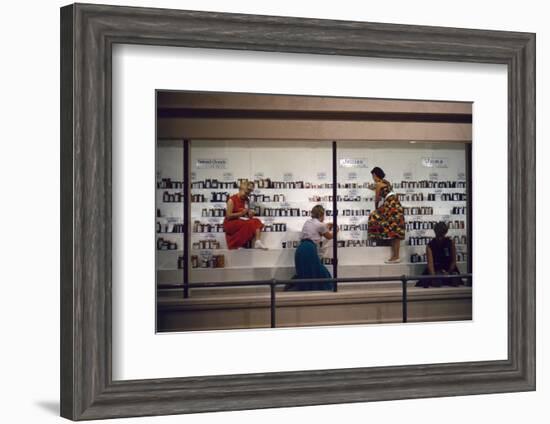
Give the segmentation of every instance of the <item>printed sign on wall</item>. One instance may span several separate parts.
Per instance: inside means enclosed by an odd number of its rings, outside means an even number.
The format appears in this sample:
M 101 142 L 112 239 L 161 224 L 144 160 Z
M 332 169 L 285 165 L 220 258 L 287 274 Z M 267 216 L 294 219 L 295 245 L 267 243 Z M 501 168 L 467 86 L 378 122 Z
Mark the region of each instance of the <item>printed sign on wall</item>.
M 422 164 L 424 167 L 433 168 L 448 168 L 448 158 L 423 157 L 422 160 Z
M 340 167 L 349 168 L 366 168 L 367 166 L 367 159 L 365 158 L 342 158 L 340 159 L 339 160 L 339 165 Z
M 226 169 L 227 165 L 227 159 L 223 158 L 221 159 L 197 159 L 196 162 L 196 168 L 199 169 Z

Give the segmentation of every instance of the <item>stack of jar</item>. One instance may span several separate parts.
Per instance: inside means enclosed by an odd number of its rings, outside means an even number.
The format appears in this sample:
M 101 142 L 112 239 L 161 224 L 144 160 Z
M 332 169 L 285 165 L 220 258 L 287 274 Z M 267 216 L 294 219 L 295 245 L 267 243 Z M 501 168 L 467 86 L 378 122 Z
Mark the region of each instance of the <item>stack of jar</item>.
M 424 201 L 424 197 L 423 193 L 407 194 L 403 194 L 402 193 L 398 194 L 399 201 Z M 427 200 L 430 200 L 429 194 Z
M 341 212 L 343 216 L 367 216 L 371 213 L 371 209 L 345 209 Z
M 466 199 L 466 194 L 464 193 L 442 193 L 440 197 L 441 197 L 441 201 L 465 201 Z
M 403 207 L 404 213 L 406 215 L 429 215 L 433 214 L 433 207 Z
M 221 255 L 201 256 L 199 259 L 199 255 L 191 255 L 191 268 L 225 268 L 225 255 Z
M 227 202 L 227 201 L 229 198 L 230 194 L 227 192 L 211 192 L 211 197 L 210 201 L 213 202 Z
M 271 224 L 265 224 L 263 228 L 262 229 L 263 232 L 285 232 L 287 229 L 287 224 L 285 223 L 273 223 Z
M 193 232 L 196 233 L 224 233 L 223 224 L 218 224 L 202 223 L 199 221 L 194 221 L 193 226 Z
M 465 222 L 462 220 L 456 220 L 452 221 L 449 221 L 447 224 L 449 229 L 464 229 L 465 227 Z
M 394 188 L 466 188 L 466 182 L 462 181 L 441 181 L 425 180 L 415 181 L 405 180 L 394 184 Z
M 300 242 L 301 241 L 295 240 L 290 240 L 286 241 L 283 241 L 282 244 L 282 248 L 297 248 Z
M 413 263 L 423 263 L 427 262 L 427 257 L 425 253 L 420 255 L 421 254 L 414 253 L 410 255 L 410 262 Z
M 285 196 L 282 194 L 274 194 L 273 197 L 268 195 L 258 194 L 252 194 L 249 196 L 251 201 L 256 202 L 285 202 Z
M 193 250 L 207 250 L 220 249 L 221 247 L 220 242 L 216 240 L 200 240 L 198 241 L 193 243 L 192 246 Z
M 368 227 L 368 224 L 364 223 L 365 224 L 342 224 L 338 225 L 338 230 L 341 231 L 367 231 Z
M 169 229 L 170 229 L 170 225 L 167 223 L 162 224 L 158 221 L 156 227 L 157 233 L 183 233 L 184 229 L 184 225 L 182 224 L 172 224 L 171 232 Z
M 202 210 L 201 216 L 204 217 L 224 217 L 226 213 L 226 209 L 224 208 L 214 208 L 210 209 L 204 208 Z
M 201 203 L 206 202 L 206 198 L 204 194 L 192 194 L 191 196 L 191 200 L 192 202 Z
M 456 206 L 452 208 L 451 214 L 456 215 L 461 214 L 465 214 L 466 212 L 466 207 L 460 207 Z
M 182 202 L 183 198 L 183 193 L 178 192 L 176 193 L 170 193 L 166 191 L 163 194 L 163 202 L 168 203 L 175 203 Z
M 427 245 L 432 239 L 432 237 L 421 236 L 417 236 L 415 237 L 409 237 L 408 241 L 408 245 L 413 246 Z
M 463 244 L 463 245 L 467 244 L 467 237 L 464 235 L 460 236 L 456 235 L 458 236 L 455 236 L 451 239 L 453 240 L 455 244 Z
M 157 249 L 160 250 L 177 250 L 177 243 L 173 242 L 169 240 L 165 240 L 162 238 L 158 238 L 157 241 Z
M 166 188 L 175 189 L 173 188 L 179 189 L 183 188 L 183 182 L 179 181 L 173 181 L 169 178 L 162 178 L 161 181 L 157 182 L 157 188 L 166 189 Z
M 215 179 L 205 179 L 204 181 L 192 182 L 191 184 L 191 188 L 198 189 L 220 189 L 239 188 L 235 182 L 222 182 Z
M 256 206 L 254 209 L 255 214 L 259 216 L 272 217 L 288 217 L 286 216 L 292 217 L 307 216 L 310 212 L 306 210 L 301 210 L 298 208 L 264 208 L 260 206 Z

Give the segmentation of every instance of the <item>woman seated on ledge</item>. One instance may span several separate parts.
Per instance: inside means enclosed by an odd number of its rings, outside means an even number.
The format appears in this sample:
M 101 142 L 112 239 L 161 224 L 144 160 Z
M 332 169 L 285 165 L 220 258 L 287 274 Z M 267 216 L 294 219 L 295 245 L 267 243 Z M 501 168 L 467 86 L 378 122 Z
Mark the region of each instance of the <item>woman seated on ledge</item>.
M 445 275 L 460 274 L 459 270 L 456 264 L 456 248 L 453 240 L 446 236 L 448 229 L 447 225 L 443 222 L 437 222 L 434 227 L 435 238 L 430 241 L 426 248 L 427 266 L 422 275 Z M 415 286 L 427 288 L 430 286 L 437 287 L 444 285 L 457 286 L 463 283 L 460 278 L 452 278 L 448 279 L 432 278 L 434 279 L 419 280 Z
M 330 273 L 326 267 L 322 264 L 319 255 L 319 248 L 323 237 L 329 240 L 333 238 L 332 223 L 323 223 L 325 216 L 325 211 L 322 205 L 315 205 L 311 212 L 311 218 L 304 223 L 300 237 L 301 241 L 295 253 L 295 261 L 296 275 L 292 278 L 297 279 L 320 278 L 332 278 Z M 284 290 L 333 290 L 334 283 L 314 282 L 316 283 L 305 283 L 289 284 Z
M 238 193 L 230 197 L 227 202 L 226 213 L 224 221 L 224 228 L 228 249 L 235 249 L 242 248 L 253 240 L 253 247 L 259 249 L 267 249 L 260 240 L 260 235 L 263 224 L 259 219 L 254 217 L 254 212 L 248 209 L 248 202 L 249 196 L 254 188 L 254 183 L 247 181 L 243 181 L 240 185 Z

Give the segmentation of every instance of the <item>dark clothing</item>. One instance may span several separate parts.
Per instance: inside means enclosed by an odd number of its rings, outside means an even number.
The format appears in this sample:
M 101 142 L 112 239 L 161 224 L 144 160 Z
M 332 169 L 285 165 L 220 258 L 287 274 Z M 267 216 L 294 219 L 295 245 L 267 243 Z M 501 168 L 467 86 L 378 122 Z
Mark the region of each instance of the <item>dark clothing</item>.
M 438 270 L 449 271 L 450 266 L 453 261 L 452 254 L 452 239 L 446 237 L 442 239 L 433 238 L 428 245 L 431 250 L 434 264 L 434 268 L 437 272 Z
M 436 274 L 442 274 L 446 272 L 449 274 L 460 274 L 458 267 L 454 265 L 453 269 L 450 269 L 451 265 L 455 258 L 453 258 L 452 240 L 446 237 L 442 239 L 433 238 L 428 245 L 431 249 L 434 266 L 434 270 Z M 437 287 L 444 285 L 456 286 L 463 283 L 462 279 L 458 278 L 442 279 L 434 278 L 432 279 L 421 280 L 417 282 L 416 286 L 426 288 L 430 286 Z M 431 275 L 427 266 L 422 275 Z
M 295 262 L 296 274 L 293 278 L 297 279 L 318 278 L 332 278 L 330 273 L 326 267 L 321 262 L 318 252 L 317 245 L 311 240 L 307 239 L 303 239 L 295 252 Z M 284 290 L 333 290 L 334 283 L 313 282 L 311 283 L 290 284 Z

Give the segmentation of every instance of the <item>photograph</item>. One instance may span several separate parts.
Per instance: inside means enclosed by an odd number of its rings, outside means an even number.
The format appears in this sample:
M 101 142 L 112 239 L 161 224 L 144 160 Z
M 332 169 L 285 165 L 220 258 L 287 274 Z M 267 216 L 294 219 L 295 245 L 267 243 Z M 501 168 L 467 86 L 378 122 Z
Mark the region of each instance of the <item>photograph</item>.
M 454 410 L 457 423 L 476 419 L 474 403 L 491 412 L 537 388 L 537 288 L 537 247 L 545 239 L 536 200 L 542 199 L 536 164 L 536 110 L 537 26 L 504 24 L 491 7 L 489 28 L 471 14 L 484 6 L 464 8 L 471 23 L 431 6 L 414 15 L 378 15 L 359 5 L 356 12 L 321 13 L 319 4 L 300 11 L 257 6 L 241 9 L 235 4 L 203 9 L 186 5 L 136 5 L 64 4 L 58 11 L 57 42 L 59 119 L 51 119 L 59 136 L 58 167 L 43 153 L 36 161 L 57 172 L 59 251 L 55 266 L 60 281 L 56 301 L 44 299 L 45 305 L 58 304 L 57 339 L 45 331 L 36 332 L 57 342 L 59 416 L 72 420 L 86 420 L 248 411 L 254 422 L 268 422 L 259 410 L 290 410 L 292 423 L 317 418 L 307 411 L 329 411 L 337 404 L 371 404 L 359 417 L 391 422 L 389 407 L 417 405 L 417 413 L 403 413 L 397 421 L 424 419 L 427 402 L 440 405 L 437 420 Z M 27 148 L 11 161 L 19 166 L 34 149 Z M 40 210 L 53 197 L 38 189 Z M 489 395 L 501 394 L 505 402 L 491 403 Z M 480 399 L 463 403 L 450 400 L 459 396 Z M 329 420 L 349 421 L 349 415 L 334 415 Z M 44 314 L 29 314 L 36 326 Z M 33 353 L 41 340 L 29 337 Z M 18 108 L 31 97 L 18 95 Z M 41 178 L 16 186 L 34 187 Z M 28 264 L 16 268 L 19 281 Z M 30 240 L 15 234 L 7 240 Z M 6 323 L 22 315 L 18 310 Z
M 156 172 L 155 179 L 156 332 L 348 325 L 472 320 L 472 270 L 471 247 L 472 213 L 472 102 L 285 95 L 277 94 L 156 90 Z

